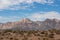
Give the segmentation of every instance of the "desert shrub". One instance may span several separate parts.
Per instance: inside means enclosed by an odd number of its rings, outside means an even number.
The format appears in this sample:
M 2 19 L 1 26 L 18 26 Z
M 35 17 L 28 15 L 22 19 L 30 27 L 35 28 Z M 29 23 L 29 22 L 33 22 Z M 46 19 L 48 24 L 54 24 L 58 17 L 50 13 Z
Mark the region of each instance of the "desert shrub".
M 29 30 L 28 35 L 32 34 L 31 30 L 30 32 Z
M 45 34 L 44 30 L 42 33 L 41 31 L 41 34 Z
M 28 34 L 27 32 L 27 36 L 30 37 L 33 35 L 29 33 Z
M 56 39 L 59 40 L 60 40 L 60 39 Z
M 3 38 L 2 36 L 0 39 L 2 40 Z
M 13 40 L 13 38 L 10 38 L 10 40 Z
M 20 40 L 16 38 L 15 38 L 14 40 Z
M 48 40 L 48 38 L 43 38 L 43 40 Z
M 1 31 L 0 34 L 2 33 Z
M 56 33 L 56 29 L 53 28 L 54 29 L 47 30 L 51 33 Z
M 49 38 L 54 38 L 54 34 L 49 34 Z
M 33 33 L 38 33 L 38 30 L 32 30 Z
M 34 36 L 40 36 L 40 34 L 34 34 Z
M 13 33 L 17 33 L 18 32 L 14 30 Z
M 60 34 L 60 30 L 58 30 L 57 29 L 56 34 Z
M 20 31 L 19 34 L 24 35 L 24 32 Z
M 49 36 L 48 35 L 47 31 L 45 34 L 45 37 Z
M 25 36 L 23 40 L 28 40 L 27 36 L 26 38 Z
M 37 39 L 40 40 L 40 38 Z
M 6 34 L 3 33 L 0 35 L 4 36 Z
M 6 29 L 5 31 L 4 29 L 4 33 L 11 32 L 13 31 L 10 29 Z

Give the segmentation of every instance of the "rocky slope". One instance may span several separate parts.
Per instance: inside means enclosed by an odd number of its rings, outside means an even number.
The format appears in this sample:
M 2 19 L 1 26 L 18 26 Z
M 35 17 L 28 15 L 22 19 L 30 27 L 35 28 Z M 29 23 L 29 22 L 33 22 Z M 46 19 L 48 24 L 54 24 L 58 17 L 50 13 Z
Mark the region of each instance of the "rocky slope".
M 32 21 L 29 19 L 25 18 L 21 20 L 16 22 L 10 22 L 4 23 L 0 23 L 0 29 L 12 29 L 17 30 L 15 29 L 19 30 L 17 29 L 22 30 L 45 30 L 54 28 L 59 29 L 60 29 L 60 20 L 54 19 L 47 19 L 44 21 Z

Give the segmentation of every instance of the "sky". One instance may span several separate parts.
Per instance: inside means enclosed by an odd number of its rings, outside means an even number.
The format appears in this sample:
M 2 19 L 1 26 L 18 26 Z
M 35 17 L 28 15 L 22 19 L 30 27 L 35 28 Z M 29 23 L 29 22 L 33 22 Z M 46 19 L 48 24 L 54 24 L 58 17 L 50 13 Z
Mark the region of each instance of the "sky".
M 6 22 L 13 22 L 18 21 L 24 18 L 28 18 L 34 21 L 42 21 L 48 18 L 49 19 L 54 19 L 55 18 L 60 20 L 60 0 L 0 0 L 0 23 L 3 22 L 3 23 Z

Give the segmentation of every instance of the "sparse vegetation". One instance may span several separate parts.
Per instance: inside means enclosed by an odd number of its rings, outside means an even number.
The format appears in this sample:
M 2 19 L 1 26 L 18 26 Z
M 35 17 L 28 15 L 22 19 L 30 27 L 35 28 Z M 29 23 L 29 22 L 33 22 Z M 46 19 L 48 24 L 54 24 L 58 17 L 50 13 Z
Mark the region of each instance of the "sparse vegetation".
M 49 34 L 49 38 L 54 38 L 54 34 Z
M 35 31 L 34 30 L 29 30 L 29 31 L 21 31 L 21 30 L 19 31 L 19 30 L 13 31 L 13 30 L 2 30 L 2 31 L 0 31 L 0 40 L 52 40 L 55 39 L 55 40 L 60 40 L 59 38 L 58 39 L 55 37 L 55 34 L 57 36 L 58 35 L 60 37 L 60 31 L 59 30 L 50 30 L 50 31 L 49 30 L 48 31 L 38 31 L 38 30 L 35 30 Z M 59 34 L 59 35 L 58 34 Z

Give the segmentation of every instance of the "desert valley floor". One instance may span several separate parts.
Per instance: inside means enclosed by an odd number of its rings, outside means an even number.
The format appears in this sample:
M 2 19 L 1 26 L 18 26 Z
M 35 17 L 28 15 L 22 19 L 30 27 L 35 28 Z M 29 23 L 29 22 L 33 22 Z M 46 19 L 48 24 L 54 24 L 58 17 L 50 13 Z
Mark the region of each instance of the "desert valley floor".
M 17 31 L 10 30 L 6 30 L 0 31 L 0 40 L 60 40 L 60 30 L 59 30 L 54 29 L 45 31 L 43 30 L 44 31 L 34 30 L 27 31 L 23 31 L 15 30 Z

